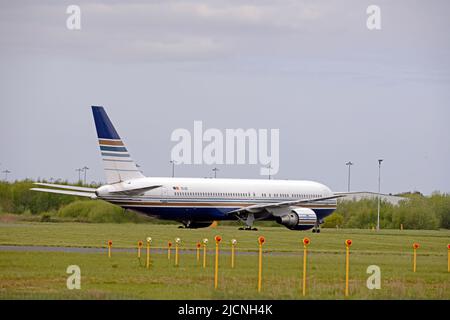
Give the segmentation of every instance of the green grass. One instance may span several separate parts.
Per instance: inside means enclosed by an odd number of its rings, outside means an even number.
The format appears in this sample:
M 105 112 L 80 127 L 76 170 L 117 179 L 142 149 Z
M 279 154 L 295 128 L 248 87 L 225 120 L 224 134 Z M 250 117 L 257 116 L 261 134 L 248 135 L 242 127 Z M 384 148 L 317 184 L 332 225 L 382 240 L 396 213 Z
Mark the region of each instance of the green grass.
M 307 235 L 311 240 L 308 257 L 308 286 L 307 299 L 343 299 L 345 274 L 345 239 L 352 238 L 350 276 L 350 299 L 450 299 L 450 275 L 447 271 L 447 245 L 450 241 L 450 230 L 432 231 L 388 230 L 377 233 L 370 230 L 349 230 L 323 229 L 321 235 L 308 232 L 296 232 L 276 227 L 265 227 L 256 232 L 238 231 L 236 227 L 226 226 L 193 230 L 179 229 L 173 225 L 51 223 L 0 223 L 0 245 L 19 245 L 105 247 L 108 239 L 113 241 L 113 254 L 110 260 L 105 251 L 101 253 L 28 252 L 0 251 L 0 298 L 37 299 L 302 299 L 301 291 L 302 247 L 299 242 Z M 152 253 L 152 266 L 149 271 L 144 267 L 145 249 L 141 263 L 135 253 L 114 251 L 116 247 L 130 248 L 135 247 L 138 240 L 144 240 L 148 235 L 153 238 L 152 247 L 166 247 L 167 242 L 179 237 L 183 240 L 182 249 L 194 249 L 197 241 L 205 237 L 210 239 L 207 268 L 203 269 L 197 262 L 194 252 L 180 254 L 180 266 L 175 268 L 173 258 L 169 262 L 165 253 Z M 256 251 L 258 235 L 266 236 L 263 276 L 263 289 L 261 293 L 257 292 L 257 267 L 258 259 L 256 254 L 241 254 L 236 256 L 236 268 L 231 270 L 229 251 L 231 238 L 236 238 L 238 242 L 237 251 Z M 214 290 L 213 249 L 213 238 L 217 233 L 222 236 L 218 290 Z M 67 290 L 66 285 L 66 267 L 73 264 L 81 267 L 81 290 Z M 370 290 L 365 286 L 368 275 L 365 271 L 369 265 L 379 265 L 382 281 L 380 290 Z M 412 272 L 412 242 L 418 242 L 421 246 L 418 251 L 417 272 Z

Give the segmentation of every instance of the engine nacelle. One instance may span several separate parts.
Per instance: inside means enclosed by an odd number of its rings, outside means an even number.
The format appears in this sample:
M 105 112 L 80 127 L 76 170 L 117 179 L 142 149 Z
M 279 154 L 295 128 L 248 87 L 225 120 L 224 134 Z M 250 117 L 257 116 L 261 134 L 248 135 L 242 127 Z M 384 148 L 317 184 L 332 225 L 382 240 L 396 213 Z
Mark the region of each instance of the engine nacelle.
M 290 213 L 280 216 L 276 217 L 276 222 L 285 226 L 289 229 L 294 230 L 305 230 L 312 229 L 315 225 L 317 221 L 317 217 L 314 211 L 308 208 L 299 208 L 295 209 L 292 209 Z

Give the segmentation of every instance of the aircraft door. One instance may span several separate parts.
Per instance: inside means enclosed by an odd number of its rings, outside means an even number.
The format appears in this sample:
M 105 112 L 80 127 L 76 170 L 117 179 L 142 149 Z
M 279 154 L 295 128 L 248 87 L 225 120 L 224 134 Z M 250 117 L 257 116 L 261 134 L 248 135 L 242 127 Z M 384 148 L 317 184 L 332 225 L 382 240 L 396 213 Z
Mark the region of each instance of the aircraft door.
M 161 190 L 161 198 L 162 198 L 161 202 L 167 202 L 168 194 L 168 189 L 166 187 L 162 187 L 160 188 Z

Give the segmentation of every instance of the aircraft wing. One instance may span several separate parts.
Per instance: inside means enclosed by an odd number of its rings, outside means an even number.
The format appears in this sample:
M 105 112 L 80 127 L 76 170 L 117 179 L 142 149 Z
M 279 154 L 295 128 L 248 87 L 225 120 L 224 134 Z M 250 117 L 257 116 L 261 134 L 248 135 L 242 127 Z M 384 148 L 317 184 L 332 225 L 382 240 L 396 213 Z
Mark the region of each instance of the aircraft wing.
M 340 198 L 346 196 L 341 194 L 336 195 L 325 197 L 307 199 L 288 201 L 279 202 L 262 204 L 253 205 L 234 210 L 229 213 L 245 213 L 243 212 L 252 213 L 256 213 L 261 212 L 265 210 L 279 208 L 288 207 L 314 202 L 325 200 L 334 199 Z
M 92 192 L 86 192 L 67 190 L 48 189 L 46 188 L 31 188 L 30 190 L 34 191 L 43 192 L 60 194 L 76 196 L 87 197 L 94 199 L 98 197 Z
M 362 194 L 368 194 L 366 193 L 375 194 L 379 194 L 375 192 L 365 191 L 352 191 L 350 192 L 334 192 L 335 195 L 341 195 L 346 196 Z M 379 195 L 384 195 L 380 193 Z

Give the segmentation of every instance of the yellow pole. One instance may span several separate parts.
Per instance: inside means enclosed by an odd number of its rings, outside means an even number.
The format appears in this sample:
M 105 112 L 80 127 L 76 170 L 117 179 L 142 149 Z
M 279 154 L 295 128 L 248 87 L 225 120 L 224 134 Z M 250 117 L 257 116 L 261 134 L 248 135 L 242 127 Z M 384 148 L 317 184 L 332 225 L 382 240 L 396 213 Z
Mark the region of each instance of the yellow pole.
M 237 240 L 236 239 L 232 239 L 231 244 L 231 268 L 234 268 L 235 264 L 235 247 L 237 243 Z
M 206 244 L 204 244 L 203 249 L 203 268 L 206 268 L 206 255 L 207 251 L 206 248 Z
M 175 266 L 178 266 L 179 264 L 179 244 L 181 243 L 181 239 L 180 238 L 176 238 L 175 241 Z
M 348 296 L 349 294 L 349 248 L 347 245 L 346 250 L 346 275 L 345 292 L 345 296 Z
M 149 268 L 150 266 L 150 243 L 151 242 L 147 241 L 146 254 L 146 268 Z
M 214 283 L 214 288 L 217 289 L 218 287 L 218 277 L 219 259 L 219 244 L 221 240 L 222 240 L 220 236 L 216 236 L 215 239 L 216 245 L 215 260 L 215 264 Z
M 258 276 L 258 292 L 261 292 L 262 282 L 262 244 L 259 244 L 259 259 Z
M 258 238 L 259 248 L 259 254 L 258 273 L 258 292 L 261 292 L 262 284 L 262 246 L 265 241 L 265 238 L 261 236 Z
M 232 245 L 231 252 L 231 268 L 234 268 L 234 260 L 235 250 L 234 245 Z
M 169 261 L 171 257 L 171 249 L 172 243 L 170 242 L 168 242 L 168 251 L 167 256 Z
M 216 247 L 215 264 L 215 277 L 214 286 L 216 290 L 218 287 L 218 269 L 219 251 L 219 245 L 217 241 L 216 243 Z
M 307 254 L 307 248 L 305 244 L 304 246 L 304 251 L 303 268 L 303 296 L 307 295 L 306 294 L 306 272 Z
M 196 251 L 197 265 L 200 260 L 200 252 L 201 244 L 199 243 L 197 243 L 196 247 Z
M 304 238 L 303 241 L 304 248 L 303 261 L 303 296 L 307 295 L 306 294 L 306 277 L 307 267 L 306 269 L 307 261 L 307 246 L 310 242 L 309 238 Z
M 111 258 L 111 252 L 112 242 L 110 239 L 108 242 L 108 257 Z
M 417 243 L 413 243 L 413 271 L 415 274 L 416 270 L 417 254 L 417 252 L 416 252 L 419 247 L 419 244 Z
M 345 289 L 345 296 L 347 297 L 349 294 L 349 250 L 352 243 L 353 242 L 349 239 L 345 241 L 346 247 L 346 270 Z
M 140 240 L 138 243 L 138 257 L 140 260 L 141 256 L 141 251 L 142 243 Z
M 208 239 L 204 238 L 206 239 L 203 239 L 203 268 L 206 268 L 206 263 L 207 247 Z
M 449 243 L 447 247 L 448 249 L 448 271 L 450 274 L 450 245 Z

